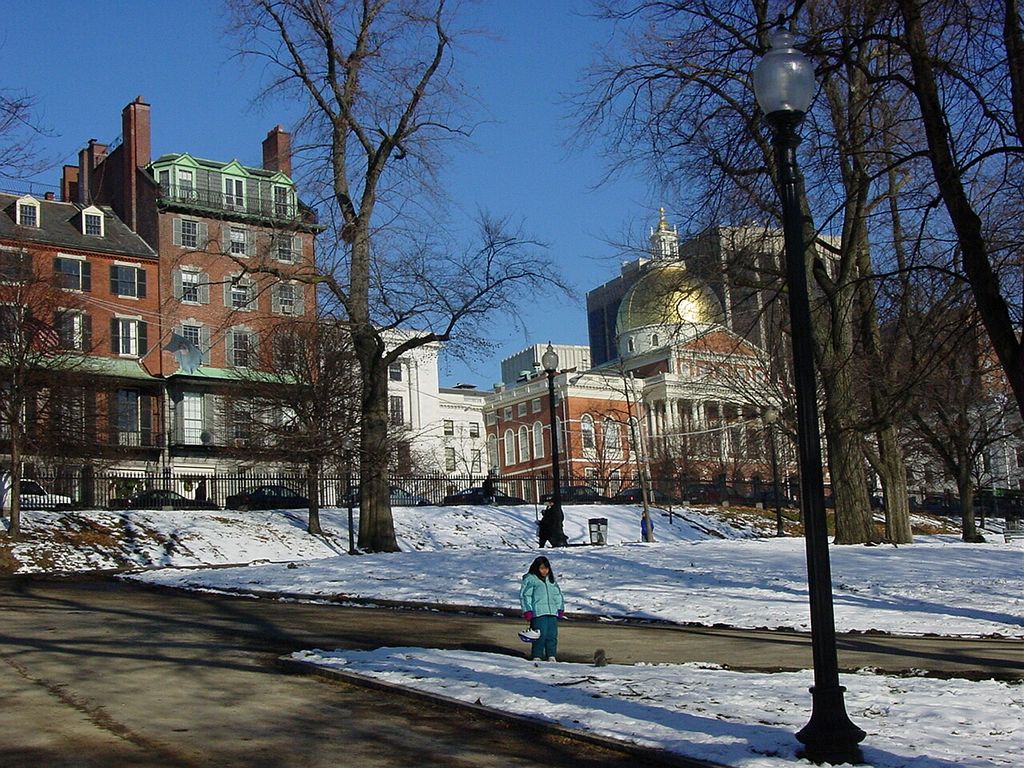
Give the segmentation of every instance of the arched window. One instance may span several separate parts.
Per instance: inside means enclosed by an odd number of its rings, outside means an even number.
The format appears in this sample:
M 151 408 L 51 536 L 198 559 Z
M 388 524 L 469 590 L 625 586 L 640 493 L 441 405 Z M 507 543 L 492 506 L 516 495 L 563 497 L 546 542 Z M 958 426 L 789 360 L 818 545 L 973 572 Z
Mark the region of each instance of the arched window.
M 510 429 L 504 433 L 504 460 L 505 466 L 512 466 L 515 462 L 515 436 L 513 431 Z
M 603 426 L 603 431 L 604 445 L 607 452 L 612 453 L 618 453 L 621 449 L 619 424 L 613 418 L 605 418 Z
M 584 414 L 581 418 L 581 438 L 583 450 L 592 450 L 595 448 L 595 430 L 593 417 L 588 414 Z
M 524 463 L 530 461 L 530 431 L 527 426 L 524 425 L 519 428 L 519 461 Z
M 544 457 L 545 453 L 543 435 L 544 437 L 544 430 L 543 425 L 539 420 L 533 423 L 533 454 L 535 459 Z
M 487 453 L 488 469 L 495 468 L 499 466 L 497 439 L 496 435 L 492 434 L 488 434 L 487 439 Z
M 659 335 L 656 333 L 651 335 L 651 347 L 659 347 Z
M 633 337 L 629 337 L 627 341 L 627 348 L 628 352 L 635 352 L 635 345 Z

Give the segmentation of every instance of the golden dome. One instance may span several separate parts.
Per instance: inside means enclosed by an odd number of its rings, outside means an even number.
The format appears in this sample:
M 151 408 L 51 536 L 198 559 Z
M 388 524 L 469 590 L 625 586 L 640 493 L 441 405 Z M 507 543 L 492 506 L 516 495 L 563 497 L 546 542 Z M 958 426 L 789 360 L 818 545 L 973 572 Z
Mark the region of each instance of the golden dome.
M 690 274 L 681 263 L 653 266 L 627 291 L 621 302 L 617 315 L 616 334 L 620 336 L 642 328 L 653 326 L 667 326 L 671 327 L 718 324 L 724 323 L 725 316 L 719 299 L 705 283 Z

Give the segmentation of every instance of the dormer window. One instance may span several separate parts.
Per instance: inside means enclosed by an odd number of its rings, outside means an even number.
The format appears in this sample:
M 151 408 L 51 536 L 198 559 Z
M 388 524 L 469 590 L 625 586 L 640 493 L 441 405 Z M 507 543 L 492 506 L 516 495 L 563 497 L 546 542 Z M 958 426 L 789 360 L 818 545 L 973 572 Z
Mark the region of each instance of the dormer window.
M 38 227 L 40 220 L 40 207 L 39 202 L 30 196 L 26 196 L 17 201 L 16 213 L 18 225 L 29 227 Z
M 83 210 L 82 215 L 82 230 L 84 235 L 100 237 L 104 236 L 104 215 L 98 208 L 91 206 Z
M 229 209 L 244 209 L 244 181 L 240 179 L 228 177 L 224 177 L 224 191 L 225 207 Z

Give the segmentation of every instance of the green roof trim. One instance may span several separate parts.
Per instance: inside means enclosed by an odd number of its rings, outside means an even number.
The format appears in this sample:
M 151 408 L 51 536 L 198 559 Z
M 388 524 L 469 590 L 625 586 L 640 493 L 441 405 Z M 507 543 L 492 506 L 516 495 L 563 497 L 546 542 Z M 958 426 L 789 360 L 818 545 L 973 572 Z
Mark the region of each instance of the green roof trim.
M 159 379 L 148 373 L 140 364 L 138 360 L 92 356 L 85 356 L 81 363 L 71 365 L 72 372 L 87 372 L 93 374 L 126 379 L 140 380 L 154 382 Z
M 181 377 L 213 380 L 232 381 L 252 381 L 264 383 L 296 384 L 295 377 L 290 375 L 283 376 L 267 372 L 248 369 L 221 368 L 202 366 L 191 373 L 186 373 L 180 370 L 167 376 L 168 379 Z

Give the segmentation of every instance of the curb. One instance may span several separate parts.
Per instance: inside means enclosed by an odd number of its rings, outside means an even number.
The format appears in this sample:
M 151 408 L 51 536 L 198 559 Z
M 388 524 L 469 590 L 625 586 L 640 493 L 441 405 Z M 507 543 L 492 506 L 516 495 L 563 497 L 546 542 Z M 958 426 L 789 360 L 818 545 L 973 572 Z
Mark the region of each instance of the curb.
M 573 741 L 580 742 L 628 755 L 633 758 L 643 760 L 650 764 L 678 768 L 730 768 L 726 765 L 689 758 L 673 753 L 571 728 L 555 723 L 445 696 L 375 679 L 343 670 L 323 667 L 287 656 L 277 657 L 277 665 L 292 673 L 341 681 L 373 690 L 378 690 L 473 713 L 487 718 L 508 722 L 544 734 L 554 735 Z

